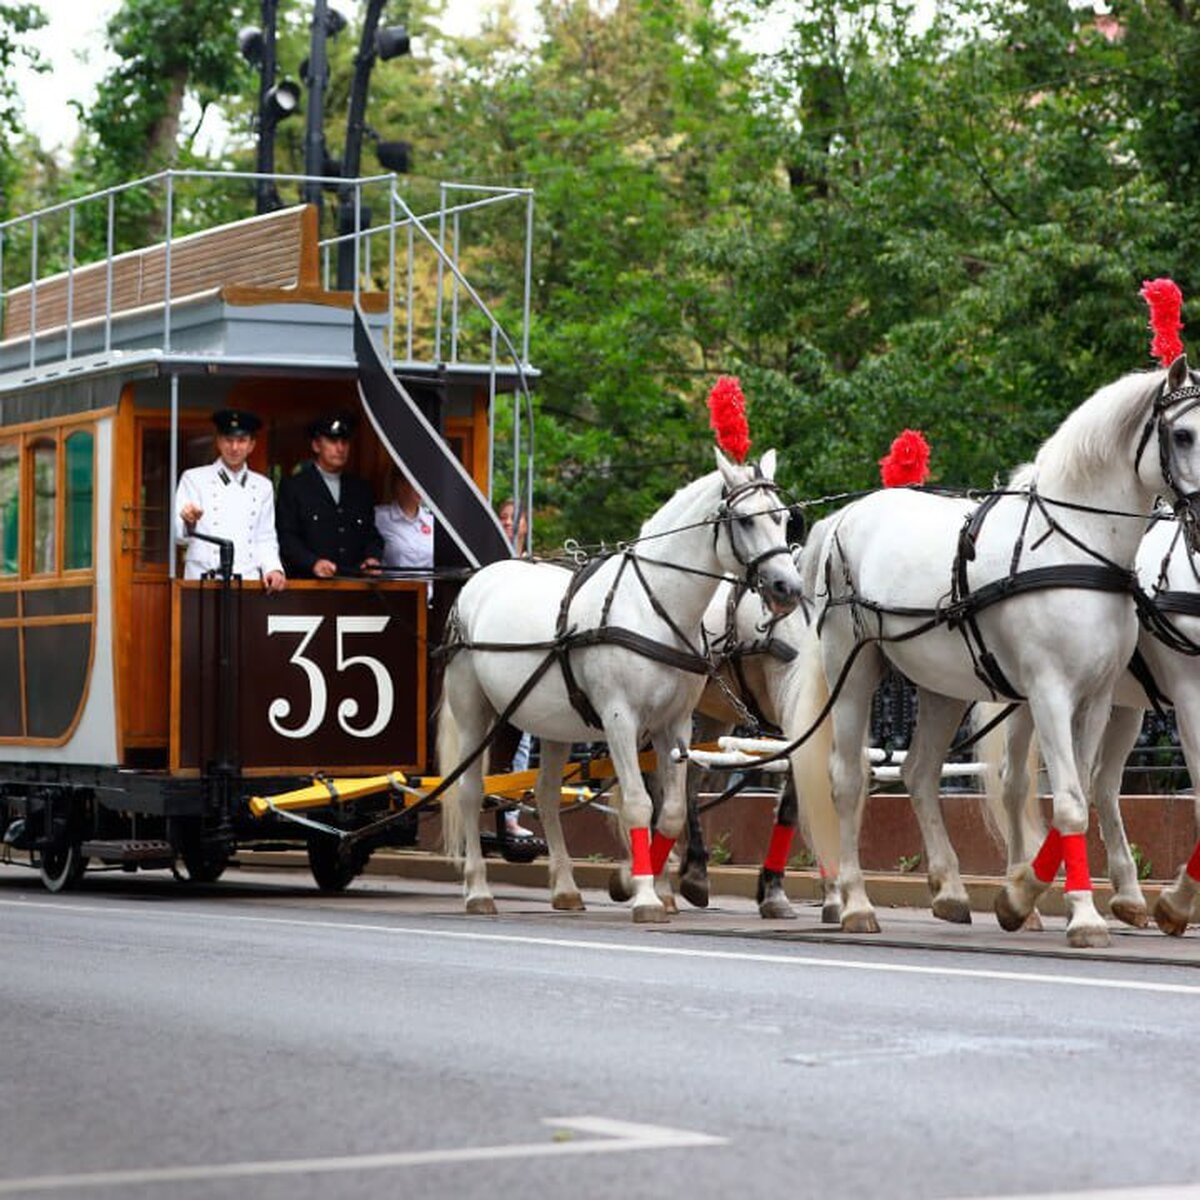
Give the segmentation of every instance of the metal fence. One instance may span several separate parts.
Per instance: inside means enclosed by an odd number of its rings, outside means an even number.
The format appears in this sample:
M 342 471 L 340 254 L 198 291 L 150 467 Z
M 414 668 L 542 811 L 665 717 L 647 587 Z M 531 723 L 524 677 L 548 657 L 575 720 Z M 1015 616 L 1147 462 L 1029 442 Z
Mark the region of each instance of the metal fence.
M 1191 790 L 1191 782 L 1184 759 L 1173 711 L 1162 715 L 1148 710 L 1136 745 L 1126 765 L 1122 786 L 1123 795 L 1169 795 Z M 889 672 L 881 684 L 873 700 L 871 724 L 872 745 L 894 750 L 909 749 L 918 706 L 915 688 L 896 672 Z M 951 776 L 947 781 L 947 790 L 978 790 L 978 781 L 958 780 Z M 954 755 L 955 760 L 964 761 L 972 757 L 970 749 Z M 965 725 L 958 736 L 965 737 L 970 733 Z

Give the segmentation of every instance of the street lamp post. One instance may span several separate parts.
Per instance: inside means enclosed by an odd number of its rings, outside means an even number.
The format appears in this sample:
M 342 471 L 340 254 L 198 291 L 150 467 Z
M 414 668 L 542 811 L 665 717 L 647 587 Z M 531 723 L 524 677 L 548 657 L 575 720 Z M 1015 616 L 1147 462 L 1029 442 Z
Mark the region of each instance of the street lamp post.
M 328 72 L 327 48 L 328 22 L 326 0 L 314 0 L 307 74 L 308 100 L 306 116 L 305 153 L 305 174 L 309 177 L 305 185 L 305 200 L 320 208 L 322 204 L 322 185 L 313 178 L 326 174 L 326 158 L 323 126 L 324 110 L 324 96 Z
M 341 171 L 343 180 L 354 180 L 359 175 L 367 96 L 370 76 L 376 57 L 375 41 L 378 24 L 386 0 L 369 0 L 362 28 L 350 95 Z M 356 189 L 344 182 L 339 190 L 338 231 L 343 238 L 356 231 Z M 341 240 L 338 244 L 337 271 L 337 286 L 339 290 L 352 290 L 354 286 L 355 247 L 353 240 Z
M 308 90 L 306 117 L 303 200 L 321 208 L 325 186 L 317 180 L 338 174 L 345 181 L 338 189 L 338 233 L 348 235 L 355 233 L 356 188 L 348 182 L 359 176 L 363 134 L 368 133 L 375 139 L 381 164 L 388 170 L 407 172 L 410 148 L 406 142 L 384 142 L 364 123 L 370 75 L 376 60 L 387 60 L 410 53 L 410 40 L 404 26 L 378 27 L 387 0 L 368 0 L 354 69 L 343 154 L 340 162 L 328 156 L 324 133 L 324 105 L 329 73 L 327 39 L 345 28 L 346 19 L 323 0 L 313 0 L 309 58 L 300 71 Z M 238 37 L 243 55 L 260 69 L 257 172 L 265 176 L 274 172 L 274 132 L 276 123 L 299 109 L 300 89 L 288 79 L 276 85 L 276 29 L 278 0 L 261 0 L 262 28 L 245 28 Z M 348 291 L 354 287 L 354 240 L 338 243 L 337 287 Z M 256 191 L 258 213 L 273 211 L 283 205 L 272 179 L 258 179 Z M 366 210 L 358 207 L 365 226 Z
M 260 177 L 256 182 L 256 209 L 259 214 L 277 210 L 282 204 L 273 180 L 261 176 L 274 174 L 274 130 L 276 119 L 271 110 L 270 97 L 275 85 L 276 67 L 275 47 L 277 0 L 261 0 L 261 35 L 262 41 L 259 65 L 260 77 L 258 113 L 260 123 L 256 167 Z
M 269 177 L 275 170 L 275 128 L 278 122 L 293 114 L 298 108 L 300 93 L 298 86 L 288 79 L 276 84 L 276 21 L 278 0 L 261 0 L 261 28 L 247 27 L 239 33 L 239 45 L 243 56 L 259 69 L 259 93 L 256 123 L 258 136 L 256 159 L 256 211 L 260 214 L 276 210 L 283 206 L 274 182 Z

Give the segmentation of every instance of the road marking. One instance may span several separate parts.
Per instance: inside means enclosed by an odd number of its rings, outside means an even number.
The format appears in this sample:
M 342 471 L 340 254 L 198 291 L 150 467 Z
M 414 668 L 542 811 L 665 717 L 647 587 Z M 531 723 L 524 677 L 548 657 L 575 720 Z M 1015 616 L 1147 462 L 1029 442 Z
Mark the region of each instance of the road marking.
M 1168 1185 L 1156 1185 L 1132 1188 L 1124 1187 L 1109 1189 L 1072 1192 L 1014 1194 L 990 1197 L 973 1197 L 969 1200 L 1200 1200 L 1200 1185 Z
M 593 941 L 575 938 L 547 937 L 350 922 L 238 915 L 221 912 L 222 926 L 240 923 L 315 929 L 336 929 L 395 936 L 562 948 L 604 953 L 736 962 L 974 980 L 989 980 L 1057 986 L 1200 997 L 1200 984 L 1183 984 L 1086 976 L 908 964 L 753 952 L 674 947 L 660 944 Z M 37 899 L 0 900 L 0 907 L 36 908 L 50 912 L 73 912 L 144 917 L 163 914 L 109 905 L 85 905 Z M 212 922 L 212 912 L 192 912 L 172 906 L 170 916 Z
M 341 1173 L 487 1161 L 718 1146 L 728 1144 L 728 1139 L 696 1132 L 590 1116 L 544 1118 L 542 1123 L 559 1130 L 596 1135 L 596 1140 L 519 1143 L 465 1148 L 282 1160 L 254 1161 L 36 1176 L 20 1179 L 0 1180 L 0 1195 L 240 1178 Z

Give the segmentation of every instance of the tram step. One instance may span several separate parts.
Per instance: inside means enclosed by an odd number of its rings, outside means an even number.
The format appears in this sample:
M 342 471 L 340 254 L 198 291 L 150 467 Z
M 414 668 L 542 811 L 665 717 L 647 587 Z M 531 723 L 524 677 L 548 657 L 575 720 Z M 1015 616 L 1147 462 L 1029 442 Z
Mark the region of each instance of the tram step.
M 164 840 L 147 839 L 86 840 L 81 847 L 82 855 L 109 864 L 117 864 L 150 868 L 169 867 L 173 865 L 176 855 L 170 843 Z

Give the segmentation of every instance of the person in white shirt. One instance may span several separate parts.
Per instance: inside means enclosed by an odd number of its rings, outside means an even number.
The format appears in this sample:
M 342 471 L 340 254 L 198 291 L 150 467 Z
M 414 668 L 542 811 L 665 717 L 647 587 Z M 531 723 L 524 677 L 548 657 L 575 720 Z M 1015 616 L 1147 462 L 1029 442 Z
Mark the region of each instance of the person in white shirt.
M 223 409 L 213 413 L 218 458 L 210 465 L 185 470 L 178 484 L 175 506 L 175 537 L 186 544 L 184 579 L 198 579 L 219 566 L 219 546 L 188 536 L 195 532 L 226 538 L 234 544 L 233 573 L 245 579 L 260 577 L 267 592 L 280 592 L 287 584 L 280 560 L 274 515 L 274 493 L 270 480 L 245 465 L 255 446 L 255 434 L 262 424 L 257 416 L 243 410 Z
M 384 541 L 383 565 L 390 568 L 432 569 L 434 562 L 433 544 L 434 526 L 433 514 L 421 501 L 421 497 L 408 477 L 398 467 L 393 469 L 391 479 L 391 503 L 377 505 L 375 509 L 375 523 Z

